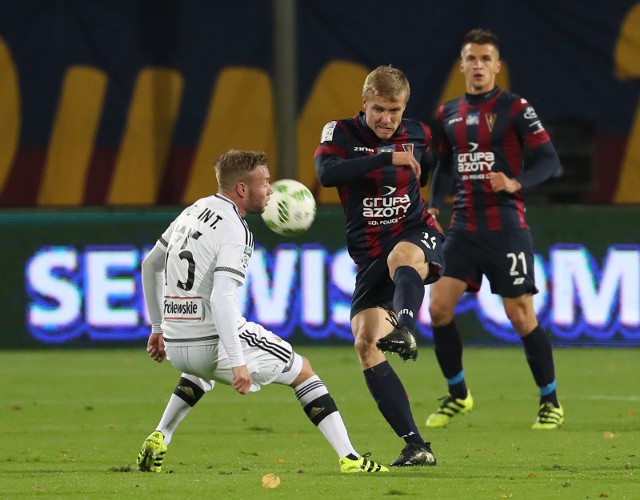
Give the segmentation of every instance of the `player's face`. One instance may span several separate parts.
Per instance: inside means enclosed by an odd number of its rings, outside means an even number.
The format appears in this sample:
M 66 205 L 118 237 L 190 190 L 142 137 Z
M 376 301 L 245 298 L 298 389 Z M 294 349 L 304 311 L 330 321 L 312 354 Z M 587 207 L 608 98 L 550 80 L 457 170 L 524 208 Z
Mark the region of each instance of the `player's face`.
M 499 58 L 499 54 L 495 46 L 491 44 L 480 44 L 469 43 L 464 46 L 461 53 L 460 69 L 464 76 L 466 85 L 466 91 L 471 94 L 479 94 L 487 92 L 494 88 L 496 76 L 499 72 L 501 68 L 501 62 Z
M 404 92 L 398 96 L 398 100 L 392 100 L 373 94 L 368 94 L 363 97 L 363 106 L 365 110 L 365 116 L 367 125 L 371 128 L 380 139 L 389 139 L 395 132 L 399 126 L 406 106 L 406 93 Z
M 258 165 L 249 175 L 246 183 L 247 187 L 247 195 L 245 199 L 244 207 L 246 214 L 258 214 L 264 212 L 266 206 L 270 196 L 273 191 L 270 184 L 270 174 L 267 166 L 263 165 Z

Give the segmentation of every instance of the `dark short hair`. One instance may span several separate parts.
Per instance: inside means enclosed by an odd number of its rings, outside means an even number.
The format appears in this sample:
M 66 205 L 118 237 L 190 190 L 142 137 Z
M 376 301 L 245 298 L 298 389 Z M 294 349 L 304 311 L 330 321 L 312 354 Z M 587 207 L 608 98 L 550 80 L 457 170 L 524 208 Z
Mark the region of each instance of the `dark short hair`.
M 219 155 L 215 163 L 215 169 L 217 181 L 219 186 L 224 189 L 231 189 L 239 182 L 243 181 L 249 173 L 251 173 L 257 167 L 261 165 L 267 165 L 267 156 L 265 152 L 261 151 L 245 151 L 232 149 Z
M 497 36 L 493 33 L 491 31 L 479 28 L 477 28 L 468 32 L 463 39 L 461 46 L 461 51 L 467 44 L 471 43 L 481 45 L 489 44 L 494 46 L 499 53 L 499 41 Z

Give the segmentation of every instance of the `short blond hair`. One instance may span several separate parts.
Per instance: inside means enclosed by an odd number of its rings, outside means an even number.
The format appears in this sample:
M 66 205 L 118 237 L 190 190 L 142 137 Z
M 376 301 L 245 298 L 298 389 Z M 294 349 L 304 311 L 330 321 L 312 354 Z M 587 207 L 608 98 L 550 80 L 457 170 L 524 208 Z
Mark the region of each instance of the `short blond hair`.
M 400 69 L 389 66 L 379 66 L 370 73 L 366 78 L 363 87 L 362 94 L 365 98 L 370 95 L 376 95 L 389 100 L 397 100 L 402 93 L 406 93 L 406 101 L 408 101 L 410 96 L 410 87 L 409 82 L 405 74 Z
M 267 165 L 267 156 L 265 152 L 259 151 L 245 151 L 232 149 L 219 155 L 215 163 L 215 169 L 216 177 L 219 187 L 223 190 L 232 190 L 240 182 L 246 179 L 247 175 L 256 169 L 260 165 Z

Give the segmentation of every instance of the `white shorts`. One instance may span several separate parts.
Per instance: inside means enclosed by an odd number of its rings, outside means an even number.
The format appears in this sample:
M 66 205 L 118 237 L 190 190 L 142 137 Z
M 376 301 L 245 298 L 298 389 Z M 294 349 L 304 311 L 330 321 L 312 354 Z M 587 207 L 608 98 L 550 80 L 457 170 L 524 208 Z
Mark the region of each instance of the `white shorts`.
M 295 352 L 290 344 L 262 326 L 252 322 L 247 322 L 239 331 L 245 360 L 253 383 L 251 392 L 259 391 L 261 386 L 273 383 L 289 385 L 295 380 L 302 370 L 303 358 Z M 227 355 L 222 344 L 219 340 L 213 340 L 210 344 L 188 345 L 177 342 L 166 342 L 165 347 L 168 359 L 174 367 L 181 371 L 195 376 L 205 380 L 211 380 L 226 384 L 230 384 L 233 379 L 232 369 Z

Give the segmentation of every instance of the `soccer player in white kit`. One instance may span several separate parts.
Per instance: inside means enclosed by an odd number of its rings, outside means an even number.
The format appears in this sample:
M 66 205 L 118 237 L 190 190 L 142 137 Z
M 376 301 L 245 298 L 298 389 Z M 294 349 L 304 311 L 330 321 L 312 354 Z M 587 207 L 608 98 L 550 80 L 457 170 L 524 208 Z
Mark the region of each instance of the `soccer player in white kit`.
M 240 394 L 256 391 L 262 386 L 274 383 L 291 386 L 300 404 L 309 418 L 320 430 L 338 455 L 341 473 L 389 471 L 386 467 L 358 454 L 351 443 L 345 425 L 333 399 L 322 381 L 313 371 L 307 359 L 296 353 L 290 344 L 261 326 L 242 317 L 236 300 L 236 289 L 244 284 L 247 268 L 254 249 L 253 236 L 244 218 L 247 214 L 263 212 L 272 191 L 266 155 L 261 152 L 231 150 L 219 156 L 215 165 L 219 189 L 217 194 L 200 199 L 186 209 L 171 223 L 142 263 L 142 280 L 145 299 L 152 325 L 147 347 L 150 357 L 158 362 L 168 359 L 182 374 L 155 431 L 147 437 L 137 458 L 138 471 L 161 472 L 164 456 L 176 428 L 200 398 L 218 382 L 230 385 Z

